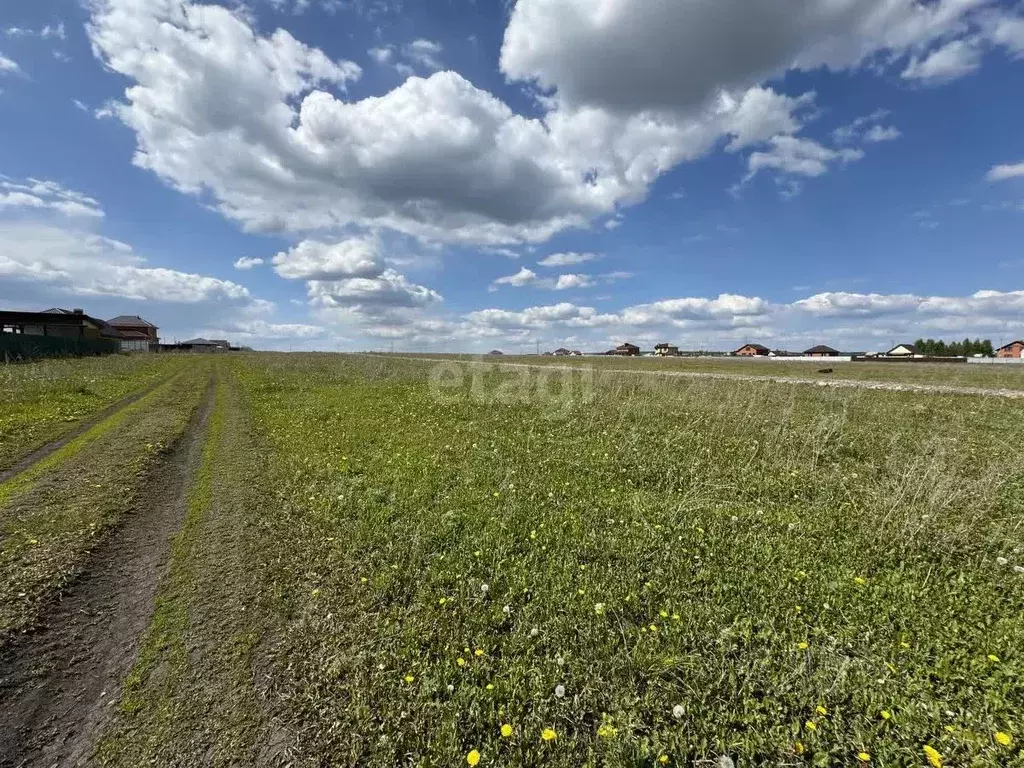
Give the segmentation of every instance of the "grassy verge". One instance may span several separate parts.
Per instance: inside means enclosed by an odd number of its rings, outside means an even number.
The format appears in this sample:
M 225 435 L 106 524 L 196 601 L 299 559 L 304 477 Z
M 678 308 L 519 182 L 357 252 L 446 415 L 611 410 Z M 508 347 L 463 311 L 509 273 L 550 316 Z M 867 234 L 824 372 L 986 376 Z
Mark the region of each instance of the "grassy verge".
M 259 573 L 262 560 L 255 535 L 256 522 L 266 503 L 246 412 L 230 377 L 220 382 L 200 468 L 189 495 L 186 521 L 173 544 L 170 570 L 159 589 L 152 623 L 142 643 L 138 659 L 127 679 L 117 712 L 96 751 L 96 759 L 103 765 L 250 765 L 258 763 L 262 711 L 255 685 L 257 645 L 268 614 L 261 610 Z
M 485 358 L 486 362 L 563 366 L 591 366 L 600 372 L 623 371 L 676 371 L 700 373 L 805 378 L 820 380 L 836 379 L 884 382 L 902 384 L 925 384 L 1019 390 L 1024 390 L 1024 365 L 994 365 L 974 364 L 830 362 L 826 357 L 817 362 L 789 362 L 758 359 L 723 358 L 627 358 L 592 356 L 582 357 L 522 356 L 505 355 L 499 358 Z M 452 359 L 470 360 L 475 358 L 452 355 Z M 823 369 L 832 369 L 832 373 L 819 373 Z
M 126 356 L 117 355 L 109 357 L 47 360 L 21 364 L 0 364 L 0 391 L 4 392 L 4 407 L 0 415 L 0 469 L 11 466 L 22 456 L 66 434 L 82 421 L 128 395 L 172 374 L 187 365 L 189 361 L 171 356 L 143 355 Z
M 1024 508 L 1024 465 L 1019 450 L 1024 408 L 997 400 L 701 381 L 598 379 L 591 401 L 573 397 L 554 410 L 538 396 L 486 397 L 522 384 L 520 373 L 493 372 L 476 387 L 436 396 L 426 384 L 422 364 L 328 356 L 238 359 L 257 423 L 270 442 L 277 498 L 262 521 L 268 589 L 283 623 L 266 648 L 274 706 L 294 765 L 457 765 L 476 750 L 483 765 L 683 765 L 728 754 L 745 764 L 852 765 L 864 756 L 879 765 L 921 765 L 927 746 L 955 765 L 994 765 L 1019 760 L 1019 715 L 1024 709 L 1024 571 L 1020 518 Z
M 149 473 L 166 447 L 182 434 L 206 387 L 210 369 L 205 365 L 189 367 L 182 376 L 96 428 L 95 434 L 87 433 L 25 474 L 5 484 L 0 501 L 0 646 L 10 635 L 33 625 L 43 604 L 73 575 L 97 540 L 131 508 Z

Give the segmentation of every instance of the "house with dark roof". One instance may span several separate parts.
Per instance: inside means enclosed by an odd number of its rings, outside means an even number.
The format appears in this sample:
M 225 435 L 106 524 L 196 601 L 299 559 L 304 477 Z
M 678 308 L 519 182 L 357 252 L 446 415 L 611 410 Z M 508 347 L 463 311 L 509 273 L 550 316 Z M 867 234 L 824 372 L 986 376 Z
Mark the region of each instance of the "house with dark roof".
M 731 353 L 735 356 L 749 357 L 760 356 L 768 356 L 770 352 L 769 348 L 763 345 L 755 343 L 748 343 Z
M 655 355 L 660 356 L 679 356 L 679 350 L 678 346 L 667 343 L 660 343 L 655 345 L 654 350 Z
M 120 337 L 118 331 L 103 321 L 88 315 L 81 309 L 51 308 L 42 312 L 0 311 L 0 360 L 75 355 L 108 354 L 119 351 Z
M 210 340 L 200 337 L 182 342 L 177 346 L 183 351 L 203 352 L 207 353 L 226 352 L 230 350 L 230 345 L 228 341 L 224 340 Z
M 614 350 L 610 350 L 607 354 L 622 356 L 638 356 L 640 352 L 640 348 L 637 346 L 627 342 L 617 346 Z
M 106 321 L 120 332 L 122 340 L 121 345 L 122 351 L 146 352 L 156 348 L 159 343 L 158 328 L 139 316 L 122 315 Z
M 1000 347 L 995 352 L 996 358 L 1020 358 L 1024 357 L 1024 340 L 1016 340 Z
M 923 356 L 919 349 L 915 345 L 907 343 L 897 345 L 884 354 L 885 357 L 902 357 L 906 358 L 919 357 Z
M 559 348 L 554 351 L 554 356 L 569 356 L 572 352 L 566 348 Z
M 840 352 L 826 345 L 817 345 L 805 351 L 803 355 L 814 357 L 835 357 L 840 356 Z

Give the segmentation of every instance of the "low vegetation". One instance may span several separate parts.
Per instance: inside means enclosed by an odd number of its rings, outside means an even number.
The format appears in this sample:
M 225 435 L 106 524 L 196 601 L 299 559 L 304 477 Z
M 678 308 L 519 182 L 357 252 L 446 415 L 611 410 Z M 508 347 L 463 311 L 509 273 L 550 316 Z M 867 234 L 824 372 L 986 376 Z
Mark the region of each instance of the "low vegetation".
M 651 765 L 693 765 L 730 758 L 740 765 L 1008 765 L 1023 762 L 1024 660 L 1024 458 L 1019 449 L 1024 412 L 1014 400 L 725 381 L 510 369 L 454 373 L 427 361 L 379 357 L 267 354 L 234 356 L 213 362 L 221 383 L 204 455 L 150 627 L 95 756 L 106 765 Z
M 79 423 L 121 399 L 152 384 L 181 367 L 184 362 L 177 358 L 143 355 L 130 356 L 117 355 L 105 357 L 53 359 L 24 364 L 0 364 L 0 390 L 3 394 L 4 407 L 0 412 L 0 470 L 10 466 L 22 456 L 74 429 Z
M 0 486 L 0 647 L 4 646 L 12 635 L 33 625 L 43 606 L 78 570 L 93 547 L 135 503 L 159 457 L 182 433 L 207 384 L 210 368 L 198 364 L 117 413 L 59 451 Z

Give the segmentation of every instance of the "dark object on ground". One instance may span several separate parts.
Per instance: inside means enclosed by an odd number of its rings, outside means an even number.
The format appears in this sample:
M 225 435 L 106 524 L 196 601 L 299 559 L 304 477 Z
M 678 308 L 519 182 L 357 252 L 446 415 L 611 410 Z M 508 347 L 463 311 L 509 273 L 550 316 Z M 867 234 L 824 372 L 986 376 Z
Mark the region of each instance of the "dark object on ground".
M 834 372 L 835 371 L 831 368 L 823 368 L 825 369 L 820 369 L 819 368 L 818 373 L 825 374 L 829 374 Z

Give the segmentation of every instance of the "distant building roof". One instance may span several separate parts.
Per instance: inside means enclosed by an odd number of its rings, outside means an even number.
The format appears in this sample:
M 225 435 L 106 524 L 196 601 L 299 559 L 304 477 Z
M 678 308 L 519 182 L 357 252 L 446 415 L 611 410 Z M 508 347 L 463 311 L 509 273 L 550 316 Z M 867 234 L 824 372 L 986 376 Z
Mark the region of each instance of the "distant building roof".
M 1020 345 L 1024 346 L 1024 340 L 1015 340 L 997 348 L 998 350 L 1007 349 L 1015 345 Z
M 903 344 L 898 344 L 887 352 L 886 355 L 891 355 L 897 350 L 901 349 L 905 349 L 911 354 L 921 354 L 918 348 L 913 344 L 909 344 L 905 343 Z
M 839 351 L 826 345 L 817 345 L 805 351 L 805 354 L 811 355 L 816 354 L 833 354 L 838 355 Z
M 499 350 L 495 349 L 487 353 L 489 355 L 503 355 L 503 352 Z
M 117 327 L 123 326 L 136 327 L 145 327 L 156 328 L 158 327 L 138 316 L 122 315 L 107 321 L 110 325 Z
M 201 346 L 216 346 L 220 345 L 217 342 L 206 339 L 202 337 L 188 340 L 181 342 L 182 345 Z
M 639 349 L 639 347 L 630 343 L 626 342 L 619 345 L 616 349 Z
M 766 352 L 770 352 L 769 348 L 765 346 L 758 343 L 746 343 L 741 346 L 738 351 L 749 347 L 756 350 Z

